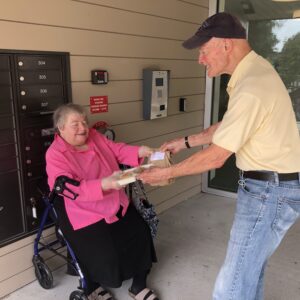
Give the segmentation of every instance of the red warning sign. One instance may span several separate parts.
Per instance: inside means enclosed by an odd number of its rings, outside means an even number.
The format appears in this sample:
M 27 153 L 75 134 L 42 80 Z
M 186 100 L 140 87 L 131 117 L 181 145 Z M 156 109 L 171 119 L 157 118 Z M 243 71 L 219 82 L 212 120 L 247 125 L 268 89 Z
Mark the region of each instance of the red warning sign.
M 108 96 L 91 96 L 90 99 L 90 112 L 93 114 L 97 113 L 108 112 Z

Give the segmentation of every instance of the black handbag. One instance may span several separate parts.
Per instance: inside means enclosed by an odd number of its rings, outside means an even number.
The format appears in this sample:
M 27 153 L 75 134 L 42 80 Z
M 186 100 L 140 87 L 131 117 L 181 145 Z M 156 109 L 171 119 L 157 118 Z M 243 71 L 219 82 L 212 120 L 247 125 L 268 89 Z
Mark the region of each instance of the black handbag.
M 138 180 L 128 185 L 129 193 L 129 197 L 138 212 L 148 225 L 150 229 L 152 237 L 156 237 L 159 220 L 155 211 L 154 206 L 148 201 L 146 193 L 143 184 L 140 180 Z

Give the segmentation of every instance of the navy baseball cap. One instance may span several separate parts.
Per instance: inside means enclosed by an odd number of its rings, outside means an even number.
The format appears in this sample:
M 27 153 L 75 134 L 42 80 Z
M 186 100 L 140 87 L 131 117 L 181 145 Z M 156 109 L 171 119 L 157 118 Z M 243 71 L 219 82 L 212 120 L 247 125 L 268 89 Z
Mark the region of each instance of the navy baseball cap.
M 229 13 L 222 12 L 211 16 L 205 20 L 195 34 L 190 38 L 183 42 L 183 47 L 187 49 L 192 49 L 197 48 L 201 46 L 205 43 L 209 41 L 213 37 L 224 38 L 246 39 L 246 31 L 245 29 L 237 18 Z

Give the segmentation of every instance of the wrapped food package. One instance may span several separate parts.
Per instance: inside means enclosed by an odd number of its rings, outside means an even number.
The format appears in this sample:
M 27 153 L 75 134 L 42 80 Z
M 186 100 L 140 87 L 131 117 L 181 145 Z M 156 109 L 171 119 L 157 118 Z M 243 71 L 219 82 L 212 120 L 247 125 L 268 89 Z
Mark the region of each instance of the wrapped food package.
M 125 170 L 120 174 L 117 182 L 122 186 L 124 186 L 137 180 L 136 177 L 136 176 L 144 170 L 149 168 L 153 165 L 149 164 L 145 164 L 147 165 L 141 165 L 141 166 Z

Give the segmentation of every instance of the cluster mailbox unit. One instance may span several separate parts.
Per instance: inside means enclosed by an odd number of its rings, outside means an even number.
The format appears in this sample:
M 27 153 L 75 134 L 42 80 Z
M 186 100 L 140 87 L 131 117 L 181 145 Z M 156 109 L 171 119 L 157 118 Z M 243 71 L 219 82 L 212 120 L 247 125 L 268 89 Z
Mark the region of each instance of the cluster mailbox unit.
M 54 132 L 52 122 L 53 111 L 60 105 L 71 101 L 70 65 L 69 60 L 69 53 L 63 52 L 51 52 L 8 50 L 0 50 L 0 247 L 30 234 L 38 227 L 43 207 L 41 192 L 47 191 L 47 183 L 45 171 L 45 152 L 53 140 Z

